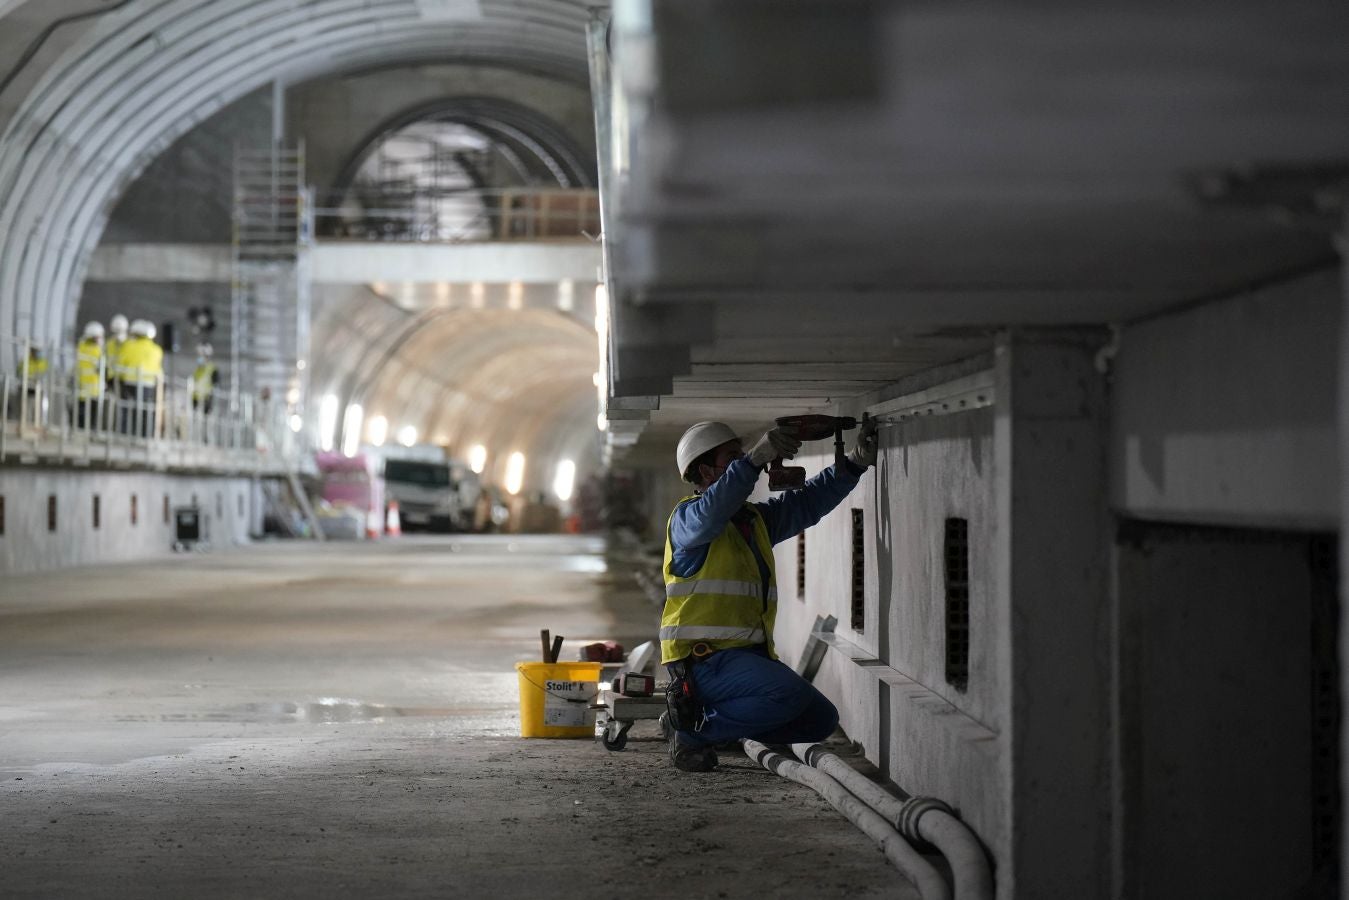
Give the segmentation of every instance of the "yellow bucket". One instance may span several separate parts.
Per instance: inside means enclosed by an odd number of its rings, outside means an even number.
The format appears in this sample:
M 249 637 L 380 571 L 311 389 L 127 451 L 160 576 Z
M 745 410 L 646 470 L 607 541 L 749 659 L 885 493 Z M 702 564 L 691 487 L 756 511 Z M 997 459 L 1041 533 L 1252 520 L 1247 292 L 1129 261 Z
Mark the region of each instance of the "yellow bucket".
M 598 701 L 599 680 L 602 664 L 598 662 L 545 663 L 523 662 L 516 664 L 519 681 L 519 701 L 521 721 L 521 738 L 574 738 L 594 736 L 594 713 L 588 708 Z

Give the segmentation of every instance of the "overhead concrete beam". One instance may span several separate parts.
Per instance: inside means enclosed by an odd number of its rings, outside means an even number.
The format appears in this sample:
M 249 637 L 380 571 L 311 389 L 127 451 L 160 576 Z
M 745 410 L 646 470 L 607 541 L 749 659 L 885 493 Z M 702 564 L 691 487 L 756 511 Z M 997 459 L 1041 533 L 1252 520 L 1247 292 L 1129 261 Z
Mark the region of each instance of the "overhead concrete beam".
M 601 252 L 599 244 L 588 242 L 501 242 L 462 244 L 424 244 L 345 242 L 323 242 L 316 245 L 311 256 L 314 281 L 318 283 L 357 283 L 382 281 L 433 282 L 493 282 L 554 283 L 565 280 L 594 281 L 600 268 Z
M 311 252 L 313 279 L 316 283 L 347 284 L 386 282 L 421 283 L 518 282 L 525 283 L 594 282 L 601 254 L 597 244 L 586 242 L 509 242 L 474 244 L 431 244 L 319 242 Z M 88 280 L 109 282 L 126 281 L 153 282 L 229 282 L 231 253 L 227 245 L 183 244 L 101 244 L 93 256 Z
M 104 244 L 98 247 L 92 259 L 87 280 L 97 282 L 229 282 L 231 278 L 231 249 L 226 245 L 191 244 Z

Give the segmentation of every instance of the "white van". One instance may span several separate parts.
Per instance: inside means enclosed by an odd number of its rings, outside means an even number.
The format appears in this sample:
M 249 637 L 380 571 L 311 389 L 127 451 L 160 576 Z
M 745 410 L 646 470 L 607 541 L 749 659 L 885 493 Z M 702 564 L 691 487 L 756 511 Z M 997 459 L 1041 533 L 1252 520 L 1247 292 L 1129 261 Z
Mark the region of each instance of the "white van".
M 397 502 L 401 526 L 405 531 L 422 529 L 447 532 L 471 527 L 471 507 L 466 521 L 457 483 L 450 462 L 389 458 L 384 463 L 385 503 Z

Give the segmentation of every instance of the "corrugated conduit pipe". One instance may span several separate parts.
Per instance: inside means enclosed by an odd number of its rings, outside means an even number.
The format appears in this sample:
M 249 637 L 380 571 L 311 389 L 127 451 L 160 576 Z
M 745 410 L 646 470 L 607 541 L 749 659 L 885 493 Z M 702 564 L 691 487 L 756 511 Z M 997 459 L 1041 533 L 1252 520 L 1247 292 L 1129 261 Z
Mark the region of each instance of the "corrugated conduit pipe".
M 934 798 L 923 797 L 897 798 L 854 769 L 845 761 L 818 744 L 792 744 L 792 750 L 802 761 L 840 783 L 882 817 L 909 841 L 921 841 L 935 846 L 946 858 L 951 868 L 954 881 L 954 895 L 957 900 L 993 900 L 994 886 L 986 853 L 977 838 L 953 813 L 947 804 Z
M 747 754 L 766 769 L 814 790 L 879 846 L 888 860 L 917 887 L 924 900 L 951 900 L 950 887 L 936 869 L 909 844 L 892 823 L 852 793 L 833 777 L 821 770 L 804 764 L 774 751 L 759 742 L 747 739 L 742 742 Z

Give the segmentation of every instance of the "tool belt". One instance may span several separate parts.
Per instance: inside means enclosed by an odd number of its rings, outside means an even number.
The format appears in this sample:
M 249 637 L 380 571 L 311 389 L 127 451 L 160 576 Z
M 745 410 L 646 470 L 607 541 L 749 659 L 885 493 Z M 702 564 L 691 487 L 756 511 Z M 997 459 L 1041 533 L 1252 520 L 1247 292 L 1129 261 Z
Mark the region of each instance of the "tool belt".
M 701 641 L 694 645 L 692 655 L 668 664 L 672 679 L 666 691 L 667 708 L 672 726 L 678 731 L 699 732 L 706 720 L 706 713 L 697 692 L 694 670 L 697 663 L 705 660 L 718 651 L 709 644 Z

